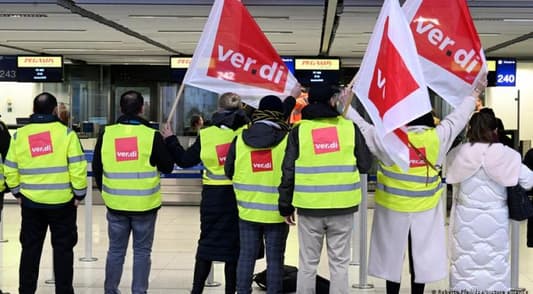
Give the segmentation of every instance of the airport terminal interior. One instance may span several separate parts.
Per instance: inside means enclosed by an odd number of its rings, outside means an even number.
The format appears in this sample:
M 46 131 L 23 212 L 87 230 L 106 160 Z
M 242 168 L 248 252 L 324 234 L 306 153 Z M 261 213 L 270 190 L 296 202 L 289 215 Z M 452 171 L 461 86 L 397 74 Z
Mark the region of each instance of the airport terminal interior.
M 156 128 L 160 128 L 168 119 L 184 147 L 191 145 L 196 138 L 191 133 L 191 117 L 201 114 L 206 122 L 217 108 L 218 94 L 201 88 L 184 86 L 176 111 L 169 119 L 171 109 L 180 88 L 214 1 L 209 0 L 59 0 L 18 1 L 0 0 L 0 119 L 5 122 L 12 134 L 28 122 L 34 96 L 44 91 L 54 94 L 65 111 L 67 123 L 78 135 L 89 159 L 99 133 L 103 127 L 116 121 L 120 114 L 119 96 L 127 90 L 139 91 L 144 97 L 144 117 Z M 383 0 L 241 0 L 287 67 L 303 86 L 311 87 L 314 83 L 349 84 L 360 67 L 382 5 Z M 484 107 L 490 107 L 502 121 L 515 149 L 523 154 L 532 147 L 533 129 L 530 119 L 533 113 L 533 0 L 466 0 L 485 53 L 489 74 L 488 86 L 481 98 Z M 187 169 L 175 168 L 174 173 L 162 175 L 162 208 L 157 219 L 149 293 L 190 293 L 195 254 L 200 228 L 201 166 Z M 107 237 L 106 209 L 89 173 L 88 179 L 92 192 L 90 202 L 82 203 L 78 209 L 78 243 L 75 248 L 74 285 L 76 293 L 103 293 Z M 0 288 L 3 292 L 18 293 L 20 209 L 11 195 L 6 193 L 0 232 Z M 384 280 L 361 274 L 360 243 L 370 238 L 374 202 L 375 164 L 369 179 L 366 237 L 361 235 L 360 221 L 354 224 L 353 263 L 350 267 L 350 293 L 386 293 Z M 516 225 L 518 237 L 518 273 L 513 274 L 520 288 L 533 289 L 533 249 L 526 248 L 526 221 Z M 54 293 L 50 242 L 47 236 L 41 261 L 37 293 Z M 296 227 L 291 227 L 285 257 L 285 264 L 298 266 L 298 241 Z M 207 287 L 204 293 L 224 293 L 223 265 L 216 263 L 209 282 L 213 282 L 213 287 Z M 454 109 L 435 93 L 431 91 L 430 98 L 436 116 L 443 118 Z M 129 248 L 121 286 L 122 293 L 130 293 L 132 252 Z M 448 279 L 426 285 L 426 293 L 435 293 L 449 288 Z M 407 259 L 402 274 L 401 293 L 410 293 L 409 271 Z M 324 250 L 318 273 L 328 279 L 327 255 Z M 450 186 L 442 201 L 450 205 L 452 190 Z M 265 260 L 259 260 L 255 272 L 265 269 Z M 262 293 L 254 284 L 254 293 Z M 361 107 L 355 100 L 352 105 Z

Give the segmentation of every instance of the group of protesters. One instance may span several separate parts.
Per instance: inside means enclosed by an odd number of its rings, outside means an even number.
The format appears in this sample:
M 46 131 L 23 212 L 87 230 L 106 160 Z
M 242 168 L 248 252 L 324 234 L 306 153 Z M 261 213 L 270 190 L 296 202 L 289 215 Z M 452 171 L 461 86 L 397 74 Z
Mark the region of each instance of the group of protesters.
M 350 244 L 354 215 L 362 198 L 360 174 L 369 172 L 375 155 L 378 161 L 374 216 L 370 243 L 369 274 L 386 280 L 386 293 L 399 293 L 404 257 L 408 255 L 412 293 L 423 293 L 425 284 L 446 278 L 450 262 L 450 287 L 455 290 L 508 290 L 510 286 L 508 254 L 506 187 L 519 184 L 525 188 L 533 187 L 533 173 L 522 164 L 518 153 L 498 142 L 496 117 L 488 112 L 474 112 L 476 99 L 485 88 L 481 82 L 457 108 L 436 125 L 431 112 L 407 123 L 407 140 L 410 151 L 410 166 L 406 171 L 395 164 L 374 127 L 349 105 L 342 116 L 349 92 L 327 84 L 317 84 L 310 88 L 298 122 L 290 123 L 290 116 L 301 88 L 296 86 L 289 97 L 264 96 L 252 114 L 244 110 L 241 97 L 234 93 L 223 93 L 218 100 L 218 110 L 211 119 L 211 124 L 201 129 L 195 143 L 184 149 L 168 123 L 160 133 L 141 117 L 145 99 L 137 91 L 127 91 L 120 98 L 121 116 L 115 124 L 106 127 L 97 140 L 92 164 L 95 180 L 107 208 L 109 247 L 106 263 L 105 293 L 118 293 L 129 237 L 133 235 L 133 268 L 132 293 L 145 293 L 149 287 L 151 256 L 157 212 L 161 205 L 159 172 L 170 173 L 175 164 L 184 168 L 203 163 L 203 185 L 200 207 L 201 231 L 195 260 L 192 293 L 201 293 L 214 261 L 225 262 L 225 293 L 251 293 L 256 260 L 266 255 L 267 293 L 282 293 L 284 256 L 290 226 L 297 224 L 299 247 L 297 293 L 315 293 L 317 270 L 325 238 L 330 272 L 330 293 L 349 293 Z M 40 93 L 34 100 L 33 114 L 28 125 L 18 129 L 12 138 L 3 166 L 5 182 L 22 208 L 21 244 L 22 250 L 19 274 L 19 293 L 36 293 L 42 247 L 48 225 L 52 232 L 56 293 L 73 293 L 73 248 L 77 242 L 76 207 L 85 198 L 87 165 L 79 139 L 57 117 L 57 100 L 51 93 Z M 447 161 L 447 183 L 457 184 L 450 232 L 451 260 L 447 259 L 444 208 L 441 201 L 443 183 L 440 170 Z M 466 126 L 467 142 L 448 152 L 457 136 Z

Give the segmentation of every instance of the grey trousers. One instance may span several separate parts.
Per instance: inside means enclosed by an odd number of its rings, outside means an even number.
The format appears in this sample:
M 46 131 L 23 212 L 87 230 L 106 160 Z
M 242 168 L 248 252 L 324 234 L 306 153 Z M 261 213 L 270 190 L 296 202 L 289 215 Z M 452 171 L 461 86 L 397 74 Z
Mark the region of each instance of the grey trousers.
M 330 278 L 330 293 L 340 294 L 349 293 L 349 282 L 348 271 L 350 259 L 350 243 L 353 224 L 353 214 L 347 214 L 325 217 L 317 217 L 298 215 L 298 221 L 299 253 L 299 267 L 297 279 L 297 294 L 315 294 L 317 267 L 319 263 L 322 249 L 324 236 L 326 237 L 326 241 L 329 264 Z

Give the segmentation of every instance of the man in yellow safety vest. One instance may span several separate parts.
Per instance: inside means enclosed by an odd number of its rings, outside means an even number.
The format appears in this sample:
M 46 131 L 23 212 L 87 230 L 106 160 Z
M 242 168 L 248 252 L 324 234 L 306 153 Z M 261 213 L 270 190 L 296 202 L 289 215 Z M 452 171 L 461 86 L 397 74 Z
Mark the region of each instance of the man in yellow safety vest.
M 294 208 L 297 207 L 298 219 L 299 249 L 299 268 L 297 282 L 297 293 L 315 293 L 316 270 L 321 253 L 324 235 L 327 241 L 331 282 L 330 293 L 342 294 L 349 292 L 348 269 L 350 258 L 350 240 L 353 224 L 353 214 L 357 211 L 361 198 L 359 173 L 365 173 L 370 167 L 372 158 L 363 138 L 353 123 L 341 117 L 334 107 L 334 97 L 338 91 L 325 83 L 312 86 L 309 92 L 309 104 L 302 111 L 302 121 L 289 133 L 282 169 L 282 179 L 279 189 L 280 194 L 279 209 L 288 224 L 294 224 Z
M 118 289 L 121 277 L 130 234 L 133 234 L 133 275 L 131 288 L 133 293 L 146 293 L 149 286 L 149 277 L 151 265 L 151 250 L 153 242 L 157 212 L 161 205 L 160 179 L 159 172 L 170 173 L 173 168 L 173 161 L 159 132 L 151 127 L 147 121 L 141 117 L 144 106 L 144 97 L 137 91 L 127 91 L 121 95 L 120 104 L 122 115 L 115 124 L 106 127 L 103 133 L 99 137 L 95 146 L 92 166 L 96 183 L 102 194 L 107 210 L 109 246 L 106 263 L 104 290 L 105 294 L 116 294 L 120 293 Z
M 42 247 L 48 226 L 50 227 L 55 279 L 56 293 L 73 294 L 73 248 L 77 242 L 76 208 L 86 195 L 87 181 L 87 163 L 79 140 L 75 132 L 63 125 L 57 117 L 57 100 L 52 94 L 44 92 L 36 96 L 33 103 L 33 114 L 28 125 L 19 128 L 12 138 L 4 167 L 6 182 L 14 196 L 21 205 L 22 220 L 20 238 L 22 248 L 19 272 L 19 293 L 36 293 Z

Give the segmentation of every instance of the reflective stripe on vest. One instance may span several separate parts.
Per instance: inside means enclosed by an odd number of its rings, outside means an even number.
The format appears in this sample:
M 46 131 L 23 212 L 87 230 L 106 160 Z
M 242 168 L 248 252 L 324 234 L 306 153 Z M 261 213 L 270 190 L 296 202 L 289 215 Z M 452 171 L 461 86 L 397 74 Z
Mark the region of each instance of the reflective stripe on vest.
M 11 145 L 4 168 L 7 183 L 13 187 L 12 193 L 21 193 L 31 201 L 37 203 L 50 205 L 67 203 L 72 200 L 73 196 L 85 196 L 87 183 L 87 164 L 79 140 L 74 132 L 70 132 L 66 127 L 59 122 L 54 121 L 47 123 L 33 123 L 17 129 L 17 135 L 12 138 Z
M 375 197 L 376 203 L 391 210 L 403 212 L 419 212 L 428 210 L 434 208 L 438 203 L 443 187 L 437 172 L 426 165 L 424 161 L 419 158 L 415 151 L 410 151 L 410 167 L 407 172 L 402 171 L 397 165 L 389 166 L 384 166 L 380 164 L 377 174 L 377 181 Z M 434 128 L 419 132 L 408 132 L 409 141 L 423 153 L 429 162 L 435 165 L 438 158 L 439 150 L 439 138 Z
M 299 156 L 295 163 L 295 180 L 293 200 L 293 206 L 308 209 L 325 209 L 348 208 L 358 205 L 361 201 L 360 180 L 356 159 L 354 155 L 355 145 L 355 131 L 353 123 L 341 117 L 312 120 L 302 120 L 298 128 L 299 144 Z
M 235 152 L 235 170 L 233 178 L 233 185 L 237 200 L 239 213 L 239 217 L 244 220 L 261 223 L 282 223 L 284 220 L 278 210 L 278 205 L 279 193 L 277 188 L 281 182 L 281 167 L 287 143 L 287 136 L 276 146 L 272 148 L 253 148 L 245 144 L 240 134 L 236 139 Z
M 231 143 L 237 134 L 243 130 L 233 131 L 232 129 L 222 128 L 216 126 L 212 126 L 200 130 L 199 134 L 201 147 L 200 156 L 202 162 L 205 168 L 203 174 L 203 184 L 208 185 L 231 185 L 232 181 L 227 178 L 224 173 L 224 165 L 226 158 L 227 152 Z
M 105 128 L 102 144 L 103 181 L 102 186 L 102 196 L 107 207 L 116 210 L 137 212 L 148 211 L 161 206 L 160 183 L 159 173 L 156 168 L 150 164 L 150 159 L 153 146 L 153 142 L 156 130 L 143 125 L 115 124 Z
M 4 172 L 3 163 L 3 159 L 0 153 L 0 191 L 4 191 L 6 187 L 5 183 Z M 3 201 L 2 199 L 1 201 Z

